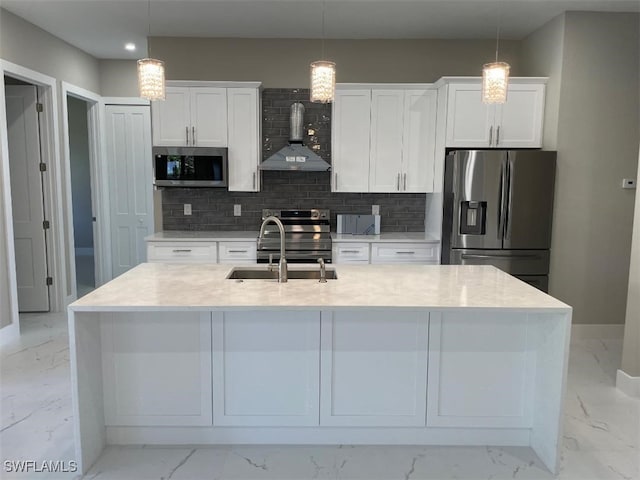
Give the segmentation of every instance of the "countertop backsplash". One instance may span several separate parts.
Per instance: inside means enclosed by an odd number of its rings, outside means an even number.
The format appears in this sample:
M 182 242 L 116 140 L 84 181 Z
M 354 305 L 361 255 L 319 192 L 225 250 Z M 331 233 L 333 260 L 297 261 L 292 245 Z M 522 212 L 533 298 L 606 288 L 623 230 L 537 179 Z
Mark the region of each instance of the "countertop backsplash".
M 162 193 L 163 215 L 163 229 L 168 230 L 254 230 L 260 227 L 262 208 L 290 208 L 294 209 L 327 208 L 331 210 L 331 228 L 335 231 L 337 214 L 371 214 L 371 205 L 380 205 L 381 230 L 388 232 L 422 231 L 424 227 L 426 194 L 344 193 L 331 193 L 329 172 L 262 171 L 261 192 L 232 192 L 219 188 L 165 188 Z M 305 145 L 313 149 L 325 160 L 331 164 L 331 104 L 309 103 L 309 89 L 262 89 L 262 150 L 263 160 L 287 144 L 289 135 L 289 116 L 291 104 L 298 101 L 305 105 Z M 184 203 L 192 204 L 192 216 L 184 216 Z M 233 215 L 234 204 L 241 204 L 242 215 L 237 217 Z

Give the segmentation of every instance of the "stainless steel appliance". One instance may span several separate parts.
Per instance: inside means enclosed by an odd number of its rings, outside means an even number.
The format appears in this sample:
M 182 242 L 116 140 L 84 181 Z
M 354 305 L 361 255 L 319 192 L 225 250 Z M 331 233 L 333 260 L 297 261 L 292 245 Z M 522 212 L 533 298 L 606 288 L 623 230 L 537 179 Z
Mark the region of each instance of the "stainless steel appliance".
M 227 148 L 199 147 L 154 147 L 152 151 L 154 158 L 154 177 L 156 186 L 171 187 L 224 187 L 228 186 L 227 171 Z
M 341 234 L 368 235 L 380 235 L 380 215 L 369 215 L 347 214 L 337 214 L 337 226 L 336 233 Z
M 548 288 L 549 258 L 556 159 L 556 152 L 527 150 L 459 150 L 448 153 L 445 163 L 442 264 L 493 265 L 546 292 Z
M 327 264 L 332 262 L 332 243 L 330 229 L 330 211 L 326 209 L 290 210 L 264 209 L 262 213 L 262 221 L 271 216 L 278 218 L 284 226 L 285 236 L 285 255 L 288 263 L 316 263 L 321 257 Z M 257 247 L 257 263 L 268 263 L 270 254 L 274 262 L 279 262 L 281 248 L 279 227 L 273 223 L 265 224 L 263 234 L 258 238 Z

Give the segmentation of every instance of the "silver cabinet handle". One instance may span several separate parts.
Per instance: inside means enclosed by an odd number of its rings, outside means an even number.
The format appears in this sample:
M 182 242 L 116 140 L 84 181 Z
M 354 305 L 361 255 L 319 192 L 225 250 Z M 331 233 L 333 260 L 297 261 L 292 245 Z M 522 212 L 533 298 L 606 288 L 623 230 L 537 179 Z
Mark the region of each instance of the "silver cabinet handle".
M 397 178 L 397 191 L 401 190 L 400 189 L 400 181 L 401 175 L 402 174 L 398 173 Z
M 404 173 L 404 191 L 406 191 L 407 187 L 407 175 L 408 174 Z
M 173 249 L 172 251 L 175 253 L 188 253 L 193 251 L 190 249 Z
M 493 126 L 490 127 L 489 138 L 489 146 L 492 146 L 493 134 Z
M 188 126 L 185 127 L 186 135 L 186 144 L 189 145 L 189 130 Z
M 228 253 L 246 253 L 249 251 L 245 249 L 246 250 L 228 250 Z
M 195 128 L 196 127 L 192 126 L 192 142 L 194 146 L 196 145 L 196 141 Z
M 339 252 L 342 253 L 346 253 L 344 254 L 348 253 L 357 254 L 361 252 L 358 250 L 343 250 Z
M 496 146 L 498 146 L 500 141 L 500 126 L 497 127 L 496 138 Z
M 338 188 L 338 173 L 335 173 L 334 179 L 335 177 L 334 184 L 336 191 Z
M 256 187 L 256 172 L 253 172 L 253 188 L 255 191 Z
M 395 253 L 400 255 L 403 254 L 412 255 L 416 253 L 415 251 L 398 251 Z

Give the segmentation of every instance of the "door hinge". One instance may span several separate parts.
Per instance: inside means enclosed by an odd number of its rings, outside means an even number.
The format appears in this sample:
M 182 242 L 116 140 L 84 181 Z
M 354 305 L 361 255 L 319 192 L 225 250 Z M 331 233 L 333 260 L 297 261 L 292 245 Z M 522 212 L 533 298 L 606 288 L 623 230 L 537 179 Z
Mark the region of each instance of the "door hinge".
M 43 223 L 43 229 L 45 229 L 45 230 L 50 228 L 50 222 L 46 220 L 44 220 Z
M 46 277 L 46 285 L 49 286 L 53 285 L 53 278 L 51 277 Z
M 41 103 L 36 103 L 36 110 L 38 113 L 42 113 L 43 111 L 43 104 Z
M 41 162 L 39 165 L 40 172 L 45 172 L 47 171 L 47 167 L 46 163 Z

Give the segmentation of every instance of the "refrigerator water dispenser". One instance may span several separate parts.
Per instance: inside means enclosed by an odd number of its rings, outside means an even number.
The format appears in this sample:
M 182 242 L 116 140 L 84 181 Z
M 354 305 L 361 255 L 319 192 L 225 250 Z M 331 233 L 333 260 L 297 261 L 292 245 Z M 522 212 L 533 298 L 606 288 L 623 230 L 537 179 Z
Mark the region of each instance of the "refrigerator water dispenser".
M 484 235 L 486 231 L 486 219 L 487 201 L 462 201 L 460 208 L 460 219 L 459 223 L 460 227 L 460 235 Z

